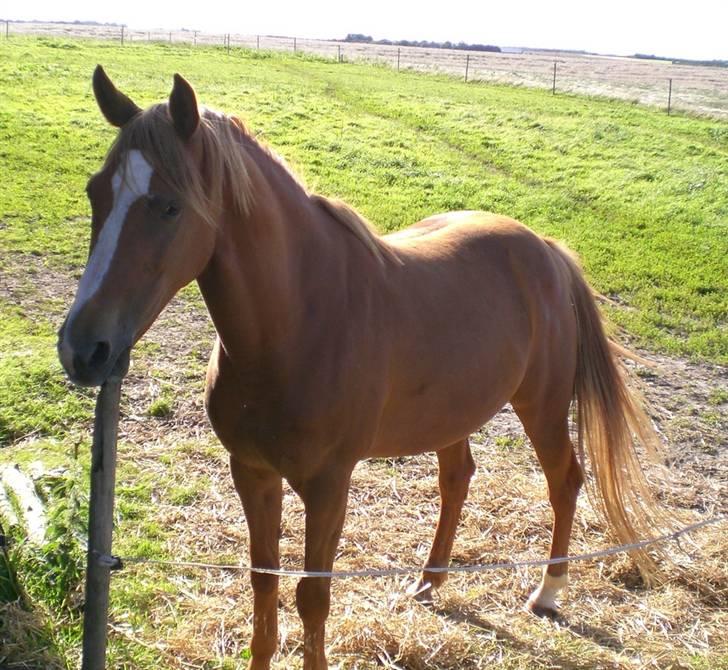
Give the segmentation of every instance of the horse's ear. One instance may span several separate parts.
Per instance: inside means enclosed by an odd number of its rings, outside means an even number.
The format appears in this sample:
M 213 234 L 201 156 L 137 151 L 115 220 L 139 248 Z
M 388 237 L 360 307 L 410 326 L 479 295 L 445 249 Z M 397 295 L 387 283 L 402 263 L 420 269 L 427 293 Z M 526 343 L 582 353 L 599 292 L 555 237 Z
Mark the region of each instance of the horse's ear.
M 94 71 L 92 81 L 94 94 L 100 109 L 107 120 L 113 125 L 120 128 L 142 111 L 130 98 L 129 98 L 117 89 L 106 74 L 101 65 L 97 65 Z
M 174 74 L 174 85 L 169 100 L 169 111 L 178 135 L 184 140 L 188 140 L 193 134 L 199 125 L 200 117 L 195 93 L 191 85 L 182 77 L 178 74 Z

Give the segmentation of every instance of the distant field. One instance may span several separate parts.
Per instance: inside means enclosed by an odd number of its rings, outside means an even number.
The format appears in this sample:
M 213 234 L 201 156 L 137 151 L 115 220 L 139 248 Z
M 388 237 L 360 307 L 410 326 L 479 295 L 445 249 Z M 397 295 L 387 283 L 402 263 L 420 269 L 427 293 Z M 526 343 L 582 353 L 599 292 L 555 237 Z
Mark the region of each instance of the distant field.
M 592 284 L 610 299 L 604 306 L 623 337 L 659 363 L 656 369 L 637 368 L 656 423 L 666 440 L 674 480 L 659 491 L 666 508 L 699 518 L 727 509 L 728 479 L 728 124 L 720 119 L 678 115 L 621 102 L 487 83 L 467 84 L 447 77 L 288 53 L 162 43 L 121 45 L 103 41 L 12 36 L 0 46 L 0 521 L 15 541 L 7 562 L 0 551 L 0 667 L 64 670 L 77 666 L 80 641 L 81 581 L 92 392 L 71 388 L 56 361 L 55 337 L 86 259 L 89 234 L 85 181 L 99 167 L 115 133 L 97 111 L 89 82 L 94 65 L 102 63 L 119 87 L 143 106 L 166 98 L 176 71 L 194 83 L 203 104 L 239 115 L 304 177 L 312 190 L 350 201 L 383 231 L 396 230 L 437 211 L 473 208 L 506 213 L 578 250 Z M 672 551 L 690 567 L 655 590 L 645 590 L 627 556 L 575 565 L 563 623 L 538 620 L 519 609 L 539 576 L 536 569 L 453 576 L 431 609 L 411 601 L 404 578 L 336 581 L 328 635 L 330 661 L 342 669 L 471 670 L 499 667 L 511 670 L 675 668 L 697 670 L 728 669 L 728 585 L 725 526 L 714 526 Z M 233 563 L 248 561 L 245 521 L 230 481 L 225 453 L 207 426 L 202 405 L 204 373 L 214 334 L 195 286 L 183 291 L 135 349 L 123 396 L 114 550 L 121 556 Z M 253 601 L 246 576 L 234 572 L 129 564 L 112 578 L 109 668 L 127 670 L 237 670 L 246 667 Z M 459 565 L 545 556 L 551 516 L 540 468 L 512 413 L 504 411 L 473 438 L 478 473 L 465 509 L 452 560 Z M 419 458 L 371 461 L 358 466 L 336 568 L 351 569 L 422 564 L 435 528 L 438 475 L 430 453 Z M 283 580 L 281 596 L 281 640 L 275 670 L 301 668 L 302 631 L 295 609 L 295 581 Z M 297 497 L 286 487 L 281 544 L 283 561 L 290 567 L 302 566 L 302 513 Z M 37 492 L 47 525 L 41 542 L 26 541 L 25 508 L 8 482 L 24 477 Z M 582 496 L 572 549 L 591 552 L 612 542 Z
M 480 80 L 552 89 L 554 62 L 557 66 L 556 91 L 615 98 L 666 109 L 668 102 L 668 80 L 672 78 L 672 108 L 722 118 L 728 118 L 728 68 L 674 65 L 669 61 L 642 60 L 631 58 L 584 56 L 560 52 L 554 53 L 533 52 L 520 54 L 469 52 L 447 49 L 430 49 L 414 47 L 395 47 L 287 37 L 263 36 L 233 33 L 230 37 L 230 46 L 290 51 L 296 50 L 328 57 L 383 63 L 396 68 L 398 63 L 401 68 L 464 76 L 468 57 L 468 77 L 470 81 Z M 25 34 L 121 40 L 121 29 L 117 27 L 58 24 L 10 23 L 10 34 Z M 225 44 L 225 35 L 189 30 L 185 31 L 149 30 L 126 28 L 123 35 L 127 43 L 151 40 L 212 46 Z

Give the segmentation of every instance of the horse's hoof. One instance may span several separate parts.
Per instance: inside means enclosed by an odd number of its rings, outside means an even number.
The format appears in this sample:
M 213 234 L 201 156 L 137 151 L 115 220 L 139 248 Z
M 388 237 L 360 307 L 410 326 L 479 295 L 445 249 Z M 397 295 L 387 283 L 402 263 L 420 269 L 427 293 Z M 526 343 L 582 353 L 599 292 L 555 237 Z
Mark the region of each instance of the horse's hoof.
M 414 582 L 407 590 L 407 594 L 413 598 L 419 603 L 428 605 L 433 603 L 434 597 L 434 590 L 432 584 L 428 582 L 421 582 Z
M 541 618 L 546 618 L 553 621 L 559 620 L 561 617 L 558 611 L 554 608 L 542 605 L 529 601 L 526 605 L 524 609 L 529 612 Z

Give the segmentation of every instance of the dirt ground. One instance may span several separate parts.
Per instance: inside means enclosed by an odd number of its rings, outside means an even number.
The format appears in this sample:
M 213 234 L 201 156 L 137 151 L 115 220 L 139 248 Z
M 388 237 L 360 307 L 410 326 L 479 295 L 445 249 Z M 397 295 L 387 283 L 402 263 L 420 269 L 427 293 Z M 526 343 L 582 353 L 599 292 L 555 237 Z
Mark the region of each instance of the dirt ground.
M 493 53 L 411 47 L 398 47 L 285 37 L 230 34 L 230 46 L 311 53 L 326 57 L 384 63 L 392 67 L 465 76 L 467 61 L 468 81 L 480 80 L 551 89 L 556 65 L 556 91 L 611 97 L 667 109 L 671 86 L 671 108 L 721 118 L 728 118 L 728 68 L 672 64 L 670 60 L 645 60 L 625 57 L 591 56 L 562 52 Z M 122 41 L 122 27 L 10 22 L 8 34 L 95 38 Z M 148 30 L 124 28 L 123 39 L 125 44 L 143 43 L 151 41 L 223 46 L 227 36 L 190 30 L 184 31 Z

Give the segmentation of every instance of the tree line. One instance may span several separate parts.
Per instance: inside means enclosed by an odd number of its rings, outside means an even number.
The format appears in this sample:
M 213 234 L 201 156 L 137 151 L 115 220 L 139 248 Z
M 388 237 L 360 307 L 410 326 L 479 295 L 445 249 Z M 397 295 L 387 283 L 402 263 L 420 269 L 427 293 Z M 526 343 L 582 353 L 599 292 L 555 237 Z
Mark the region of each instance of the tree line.
M 391 46 L 419 47 L 432 48 L 455 49 L 459 50 L 474 51 L 501 52 L 501 48 L 493 45 L 477 44 L 471 44 L 460 41 L 456 43 L 448 41 L 440 42 L 421 40 L 391 40 L 385 39 L 375 40 L 370 36 L 362 34 L 349 33 L 343 41 L 348 42 L 362 43 Z

